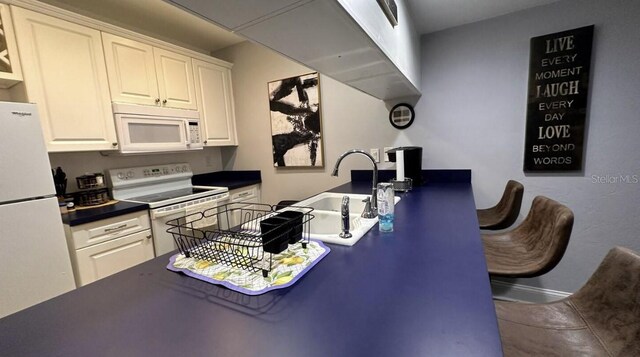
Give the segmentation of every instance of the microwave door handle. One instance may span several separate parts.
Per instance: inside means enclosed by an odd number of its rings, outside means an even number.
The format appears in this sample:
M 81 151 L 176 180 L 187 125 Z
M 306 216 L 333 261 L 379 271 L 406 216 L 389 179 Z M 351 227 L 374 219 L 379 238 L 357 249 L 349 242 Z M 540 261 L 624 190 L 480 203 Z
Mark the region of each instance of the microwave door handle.
M 183 121 L 185 129 L 186 140 L 185 144 L 187 147 L 191 145 L 191 135 L 190 130 L 189 123 L 188 119 Z

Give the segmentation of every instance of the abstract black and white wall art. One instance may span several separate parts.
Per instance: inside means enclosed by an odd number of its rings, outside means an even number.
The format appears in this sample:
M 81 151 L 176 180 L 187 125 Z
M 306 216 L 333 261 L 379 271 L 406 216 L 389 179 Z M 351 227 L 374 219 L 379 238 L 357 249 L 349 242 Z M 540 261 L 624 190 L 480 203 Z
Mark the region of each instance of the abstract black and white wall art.
M 320 106 L 319 74 L 317 72 L 275 81 L 268 83 L 273 155 L 274 167 L 322 167 L 323 165 Z

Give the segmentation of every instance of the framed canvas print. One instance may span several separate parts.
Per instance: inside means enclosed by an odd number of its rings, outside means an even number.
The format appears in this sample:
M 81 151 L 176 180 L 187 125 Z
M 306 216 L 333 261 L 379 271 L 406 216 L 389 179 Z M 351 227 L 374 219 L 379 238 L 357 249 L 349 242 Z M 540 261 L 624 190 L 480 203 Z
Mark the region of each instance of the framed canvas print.
M 268 83 L 273 157 L 274 167 L 323 167 L 320 102 L 319 74 L 316 72 L 274 81 Z

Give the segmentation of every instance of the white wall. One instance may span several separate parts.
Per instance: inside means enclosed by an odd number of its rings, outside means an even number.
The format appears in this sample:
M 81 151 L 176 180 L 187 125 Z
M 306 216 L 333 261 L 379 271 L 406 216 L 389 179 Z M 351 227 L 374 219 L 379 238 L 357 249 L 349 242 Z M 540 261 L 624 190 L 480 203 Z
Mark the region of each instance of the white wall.
M 268 82 L 310 72 L 311 70 L 261 46 L 246 42 L 214 53 L 214 56 L 235 63 L 232 72 L 239 144 L 238 148 L 223 148 L 223 157 L 224 169 L 249 170 L 261 169 L 262 175 L 262 197 L 264 202 L 273 203 L 286 199 L 302 199 L 348 181 L 351 168 L 367 168 L 371 166 L 363 156 L 356 156 L 345 159 L 342 163 L 338 179 L 329 175 L 339 155 L 348 149 L 357 148 L 370 149 L 403 144 L 407 144 L 406 138 L 388 123 L 388 112 L 383 102 L 325 76 L 320 77 L 322 131 L 324 150 L 324 168 L 277 168 L 273 166 L 269 107 L 267 86 Z
M 67 193 L 77 190 L 75 178 L 86 173 L 104 173 L 107 169 L 161 164 L 178 163 L 186 162 L 190 164 L 194 173 L 203 173 L 222 170 L 221 154 L 219 148 L 205 148 L 205 149 L 193 152 L 144 155 L 118 156 L 116 155 L 104 156 L 97 152 L 52 153 L 48 154 L 52 168 L 60 166 L 67 175 Z
M 393 28 L 377 1 L 345 0 L 337 0 L 381 49 L 416 87 L 420 88 L 420 46 L 419 37 L 415 29 L 409 8 L 404 0 L 396 0 L 398 25 Z
M 416 108 L 417 122 L 408 132 L 412 144 L 424 146 L 424 166 L 430 168 L 471 168 L 477 207 L 489 207 L 498 200 L 508 179 L 516 179 L 524 184 L 526 190 L 520 219 L 528 212 L 533 196 L 545 195 L 564 203 L 575 212 L 575 223 L 568 249 L 562 261 L 553 271 L 542 277 L 533 279 L 522 279 L 517 283 L 570 292 L 580 287 L 595 269 L 608 250 L 616 244 L 640 251 L 640 184 L 597 184 L 592 182 L 592 176 L 640 175 L 640 73 L 637 60 L 640 56 L 640 2 L 624 0 L 565 0 L 557 3 L 423 36 L 422 41 L 422 96 Z M 584 172 L 578 174 L 526 175 L 522 172 L 525 128 L 530 37 L 595 24 L 590 91 L 590 104 L 588 108 Z

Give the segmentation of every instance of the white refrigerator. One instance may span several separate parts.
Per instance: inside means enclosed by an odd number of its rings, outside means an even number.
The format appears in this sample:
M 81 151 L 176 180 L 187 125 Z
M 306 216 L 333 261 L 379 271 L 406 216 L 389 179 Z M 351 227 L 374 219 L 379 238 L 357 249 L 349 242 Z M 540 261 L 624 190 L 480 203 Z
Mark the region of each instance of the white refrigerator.
M 56 197 L 50 165 L 41 130 L 37 109 L 34 104 L 0 102 L 0 318 L 74 289 L 75 284 L 61 217 Z

